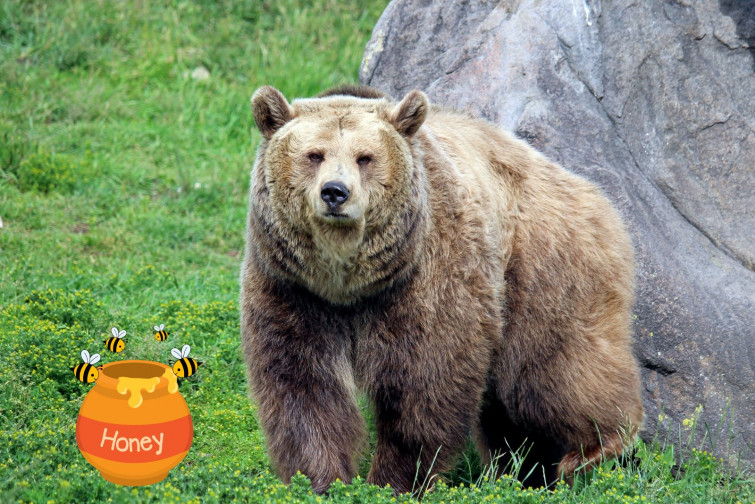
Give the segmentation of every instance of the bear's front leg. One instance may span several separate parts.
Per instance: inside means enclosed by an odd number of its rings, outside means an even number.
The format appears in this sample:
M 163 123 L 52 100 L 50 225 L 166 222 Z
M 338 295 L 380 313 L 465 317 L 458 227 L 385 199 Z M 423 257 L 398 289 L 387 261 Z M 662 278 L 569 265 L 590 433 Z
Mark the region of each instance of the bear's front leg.
M 469 436 L 471 427 L 477 415 L 490 361 L 491 349 L 490 337 L 500 328 L 499 323 L 480 311 L 467 310 L 449 303 L 444 310 L 437 310 L 432 313 L 408 313 L 418 308 L 419 303 L 398 303 L 382 311 L 386 318 L 374 325 L 372 331 L 358 342 L 356 368 L 373 402 L 376 416 L 377 446 L 367 481 L 381 486 L 389 485 L 398 493 L 413 491 L 422 492 L 432 487 L 436 474 L 450 469 Z
M 383 486 L 389 483 L 396 493 L 425 490 L 434 484 L 434 474 L 449 470 L 468 437 L 473 420 L 477 413 L 485 371 L 477 370 L 460 381 L 455 374 L 454 363 L 444 363 L 414 362 L 411 369 L 404 368 L 395 361 L 383 367 L 376 375 L 378 382 L 373 397 L 376 412 L 377 444 L 375 454 L 367 482 Z
M 336 478 L 348 483 L 356 472 L 356 455 L 365 436 L 364 421 L 357 404 L 350 360 L 351 340 L 346 328 L 341 326 L 344 317 L 328 312 L 329 308 L 304 292 L 293 293 L 257 283 L 242 295 L 242 329 L 244 350 L 249 372 L 248 377 L 257 406 L 257 415 L 265 434 L 270 457 L 277 474 L 286 484 L 298 470 L 309 478 L 315 491 L 323 493 Z

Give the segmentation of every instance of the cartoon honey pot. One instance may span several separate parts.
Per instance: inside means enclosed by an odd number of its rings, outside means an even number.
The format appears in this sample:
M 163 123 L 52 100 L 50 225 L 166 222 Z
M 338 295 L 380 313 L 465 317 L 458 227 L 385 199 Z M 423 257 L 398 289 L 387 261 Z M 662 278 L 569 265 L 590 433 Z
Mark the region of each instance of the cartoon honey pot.
M 151 361 L 127 360 L 105 364 L 99 368 L 99 375 L 92 390 L 85 397 L 79 412 L 76 428 L 76 438 L 80 451 L 89 463 L 99 470 L 106 480 L 120 485 L 137 486 L 154 484 L 164 479 L 170 470 L 182 461 L 190 449 L 193 438 L 193 425 L 188 406 L 178 390 L 177 378 L 172 369 L 164 364 Z

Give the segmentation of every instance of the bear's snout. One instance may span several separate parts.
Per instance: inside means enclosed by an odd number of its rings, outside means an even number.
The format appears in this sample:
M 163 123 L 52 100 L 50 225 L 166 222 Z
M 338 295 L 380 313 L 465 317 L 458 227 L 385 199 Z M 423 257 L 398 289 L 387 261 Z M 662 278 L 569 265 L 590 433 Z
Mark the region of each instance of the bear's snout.
M 347 201 L 350 195 L 350 191 L 345 184 L 339 181 L 329 181 L 322 186 L 321 193 L 321 198 L 328 206 L 331 211 L 335 209 Z

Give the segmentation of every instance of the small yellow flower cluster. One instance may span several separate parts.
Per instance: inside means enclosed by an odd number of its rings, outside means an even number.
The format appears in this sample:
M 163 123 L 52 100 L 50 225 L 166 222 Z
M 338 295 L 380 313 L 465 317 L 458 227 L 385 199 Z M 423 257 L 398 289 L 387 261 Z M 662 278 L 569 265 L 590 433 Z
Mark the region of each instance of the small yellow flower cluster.
M 72 157 L 61 154 L 55 154 L 44 150 L 41 150 L 28 156 L 18 164 L 18 176 L 19 188 L 23 191 L 34 190 L 46 193 L 56 189 L 67 190 L 71 189 L 87 170 L 84 164 L 78 163 Z

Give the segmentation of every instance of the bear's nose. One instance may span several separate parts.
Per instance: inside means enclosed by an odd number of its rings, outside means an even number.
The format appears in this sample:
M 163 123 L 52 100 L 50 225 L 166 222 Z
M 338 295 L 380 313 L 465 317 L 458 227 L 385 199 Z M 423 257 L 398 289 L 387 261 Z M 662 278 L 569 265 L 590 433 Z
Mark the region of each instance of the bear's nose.
M 329 181 L 322 186 L 321 193 L 321 199 L 332 208 L 341 205 L 349 198 L 350 192 L 343 182 L 335 181 Z

